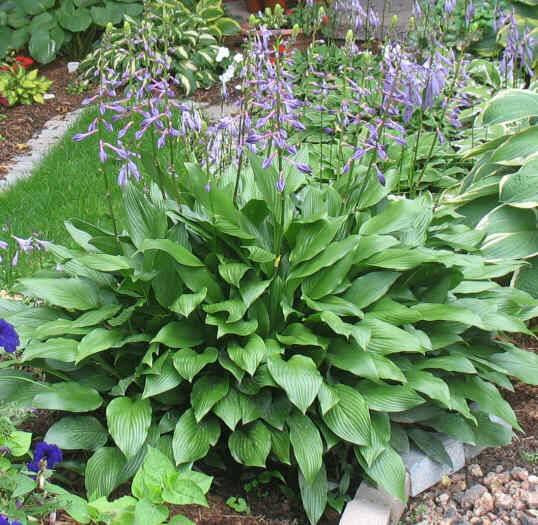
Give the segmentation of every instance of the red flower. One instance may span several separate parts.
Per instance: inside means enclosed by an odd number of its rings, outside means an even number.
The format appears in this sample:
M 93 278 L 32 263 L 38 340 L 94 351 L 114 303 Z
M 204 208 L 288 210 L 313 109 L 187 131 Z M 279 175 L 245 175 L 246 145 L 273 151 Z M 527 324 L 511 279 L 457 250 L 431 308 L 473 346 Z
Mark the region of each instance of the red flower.
M 285 12 L 286 15 L 291 15 L 293 14 L 293 10 L 291 9 L 286 9 Z
M 279 47 L 278 52 L 281 54 L 285 53 L 286 49 L 286 47 L 282 44 L 280 44 Z
M 322 19 L 322 23 L 327 23 L 329 19 L 327 15 L 325 15 Z
M 9 104 L 7 100 L 8 99 L 3 98 L 0 94 L 0 104 L 1 104 L 5 106 L 9 106 Z
M 7 66 L 3 67 L 2 68 L 1 66 L 0 71 L 8 71 L 11 69 Z
M 15 60 L 22 65 L 22 67 L 26 68 L 26 67 L 31 65 L 34 64 L 34 60 L 28 57 L 18 56 L 14 58 L 16 59 Z

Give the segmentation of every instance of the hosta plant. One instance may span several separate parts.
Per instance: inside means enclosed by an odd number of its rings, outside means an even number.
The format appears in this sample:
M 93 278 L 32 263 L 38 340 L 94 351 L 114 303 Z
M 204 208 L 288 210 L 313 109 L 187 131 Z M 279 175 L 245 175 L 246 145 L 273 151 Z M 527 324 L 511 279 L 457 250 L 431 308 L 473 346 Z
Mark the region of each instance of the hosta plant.
M 474 167 L 457 188 L 446 192 L 443 201 L 457 206 L 457 211 L 465 217 L 466 223 L 482 234 L 483 240 L 479 246 L 485 258 L 498 261 L 521 260 L 526 262 L 514 275 L 513 285 L 538 297 L 538 290 L 536 286 L 538 246 L 538 234 L 535 215 L 538 204 L 538 180 L 536 174 L 538 164 L 536 160 L 538 128 L 536 121 L 538 114 L 538 96 L 533 89 L 512 89 L 502 91 L 485 104 L 475 123 L 474 130 L 467 133 L 468 139 L 460 144 L 464 156 L 475 160 Z
M 0 314 L 20 332 L 21 350 L 0 375 L 0 398 L 38 408 L 86 414 L 65 417 L 53 425 L 45 439 L 67 450 L 90 450 L 84 483 L 92 506 L 134 475 L 133 494 L 147 494 L 154 506 L 168 500 L 170 486 L 194 465 L 203 470 L 204 461 L 229 465 L 231 461 L 262 469 L 278 462 L 297 469 L 299 490 L 310 522 L 317 523 L 326 506 L 330 482 L 339 482 L 351 465 L 359 465 L 364 474 L 403 500 L 405 469 L 400 455 L 412 442 L 441 464 L 451 462 L 435 432 L 443 432 L 469 443 L 501 445 L 510 441 L 513 431 L 490 420 L 492 413 L 519 430 L 515 415 L 496 387 L 512 388 L 509 375 L 536 384 L 537 356 L 514 347 L 503 335 L 507 332 L 528 332 L 523 321 L 536 315 L 538 302 L 522 291 L 502 287 L 494 281 L 518 265 L 498 264 L 458 251 L 479 244 L 481 236 L 459 222 L 449 208 L 436 208 L 427 193 L 415 200 L 389 198 L 388 188 L 366 178 L 359 198 L 349 198 L 345 180 L 322 184 L 307 177 L 293 164 L 284 161 L 282 175 L 251 154 L 248 167 L 238 172 L 232 166 L 215 179 L 193 162 L 178 179 L 177 201 L 169 200 L 154 185 L 146 196 L 129 184 L 124 193 L 126 230 L 117 234 L 76 220 L 66 224 L 79 249 L 48 245 L 63 269 L 20 280 L 19 291 L 37 300 L 36 306 L 1 301 Z M 141 481 L 157 469 L 141 467 L 155 448 L 172 478 Z M 20 364 L 43 370 L 47 382 L 35 383 Z M 295 161 L 307 161 L 308 152 L 303 149 Z M 155 522 L 165 521 L 165 511 Z
M 122 23 L 124 15 L 137 16 L 142 13 L 142 2 L 138 0 L 22 0 L 7 0 L 0 3 L 0 59 L 11 49 L 20 49 L 27 45 L 31 56 L 40 63 L 50 63 L 66 46 L 75 45 L 79 52 L 84 50 L 96 35 L 98 28 L 105 27 L 108 23 L 117 24 Z
M 239 31 L 238 23 L 224 15 L 220 0 L 211 2 L 207 0 L 198 3 L 195 12 L 190 12 L 180 2 L 159 0 L 147 4 L 147 12 L 140 22 L 126 16 L 126 23 L 120 28 L 109 28 L 103 42 L 80 64 L 85 78 L 93 79 L 95 71 L 103 68 L 114 71 L 114 75 L 119 79 L 125 74 L 133 77 L 142 64 L 147 66 L 148 61 L 155 60 L 167 63 L 167 68 L 178 81 L 187 95 L 198 87 L 206 87 L 215 82 L 221 65 L 217 59 L 220 47 L 218 44 L 222 36 L 233 34 Z
M 7 100 L 8 105 L 40 103 L 44 102 L 43 94 L 46 94 L 53 82 L 42 76 L 38 77 L 38 70 L 36 69 L 29 71 L 22 67 L 17 67 L 17 65 L 8 66 L 7 70 L 0 71 L 0 95 Z

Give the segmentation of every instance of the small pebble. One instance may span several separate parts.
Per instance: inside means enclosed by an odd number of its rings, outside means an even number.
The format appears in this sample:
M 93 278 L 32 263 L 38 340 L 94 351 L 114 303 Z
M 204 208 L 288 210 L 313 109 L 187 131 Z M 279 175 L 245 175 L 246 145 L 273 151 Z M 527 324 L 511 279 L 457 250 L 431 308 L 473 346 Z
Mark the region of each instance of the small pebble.
M 484 494 L 488 492 L 486 488 L 480 484 L 476 484 L 468 489 L 465 493 L 462 499 L 461 503 L 463 507 L 467 509 L 473 507 Z
M 504 471 L 504 467 L 502 465 L 498 465 L 495 470 L 497 472 L 495 473 L 500 473 Z
M 511 470 L 511 474 L 513 478 L 521 481 L 525 481 L 528 479 L 529 475 L 528 471 L 520 467 L 515 467 Z
M 531 484 L 537 484 L 538 482 L 538 476 L 534 475 L 530 475 L 528 478 L 528 482 Z
M 478 478 L 482 478 L 483 477 L 483 473 L 481 468 L 480 465 L 476 464 L 471 464 L 468 469 L 471 475 Z
M 495 505 L 497 508 L 504 509 L 511 509 L 513 506 L 514 502 L 513 498 L 509 495 L 504 493 L 500 493 L 495 495 Z
M 476 502 L 475 505 L 474 514 L 477 516 L 482 516 L 494 510 L 494 501 L 493 496 L 489 492 L 485 492 Z
M 439 495 L 437 499 L 438 503 L 439 503 L 444 506 L 447 504 L 450 498 L 449 494 L 445 493 L 443 493 Z

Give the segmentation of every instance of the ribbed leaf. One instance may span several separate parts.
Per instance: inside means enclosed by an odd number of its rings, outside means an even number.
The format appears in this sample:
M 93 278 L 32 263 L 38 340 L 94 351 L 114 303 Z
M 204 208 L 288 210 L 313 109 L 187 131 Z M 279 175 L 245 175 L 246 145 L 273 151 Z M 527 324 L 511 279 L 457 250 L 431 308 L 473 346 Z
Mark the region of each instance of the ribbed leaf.
M 44 437 L 44 441 L 50 444 L 54 444 L 64 450 L 95 450 L 105 445 L 108 440 L 108 433 L 99 420 L 92 416 L 80 416 L 78 417 L 65 417 L 53 424 L 49 429 Z
M 509 89 L 502 91 L 488 101 L 482 114 L 482 120 L 484 125 L 490 125 L 513 121 L 538 115 L 538 95 L 530 90 L 516 89 Z
M 323 463 L 313 483 L 309 483 L 304 477 L 301 471 L 299 471 L 299 484 L 301 495 L 303 505 L 308 518 L 311 524 L 315 525 L 319 520 L 323 514 L 327 503 L 328 484 L 325 467 Z
M 160 342 L 171 348 L 190 348 L 199 345 L 205 340 L 203 331 L 200 324 L 185 320 L 183 321 L 174 321 L 162 327 L 151 342 Z
M 193 462 L 206 456 L 209 450 L 210 446 L 215 445 L 220 436 L 220 427 L 217 421 L 213 418 L 209 418 L 204 421 L 197 423 L 192 409 L 188 409 L 179 419 L 174 432 L 172 445 L 173 447 L 174 458 L 177 465 Z
M 312 346 L 317 346 L 326 349 L 328 345 L 327 339 L 314 333 L 303 324 L 301 323 L 292 323 L 287 326 L 283 333 L 277 335 L 277 339 L 283 344 L 291 346 L 293 345 Z
M 290 401 L 304 413 L 314 400 L 317 395 L 323 380 L 313 360 L 305 356 L 299 355 L 292 356 L 287 362 L 282 360 L 280 356 L 276 355 L 271 355 L 267 361 L 271 375 L 277 384 L 281 386 L 286 392 Z
M 243 411 L 242 407 L 240 394 L 236 390 L 232 388 L 224 398 L 222 399 L 214 406 L 213 411 L 233 432 L 237 424 L 241 419 L 243 415 Z
M 264 341 L 258 335 L 254 334 L 249 337 L 249 338 L 247 343 L 244 348 L 236 344 L 228 345 L 227 351 L 232 361 L 236 363 L 241 368 L 253 376 L 258 366 L 265 357 L 267 353 Z
M 134 401 L 127 397 L 119 397 L 114 399 L 108 404 L 106 412 L 107 422 L 110 434 L 119 448 L 127 458 L 131 458 L 140 450 L 146 439 L 151 422 L 152 410 L 151 403 L 147 400 L 138 400 Z
M 126 459 L 117 447 L 105 447 L 97 450 L 87 462 L 85 473 L 85 486 L 89 502 L 100 497 L 106 497 L 118 486 L 118 478 L 126 463 Z
M 123 330 L 116 328 L 108 330 L 104 328 L 99 327 L 94 329 L 82 339 L 78 345 L 77 354 L 77 363 L 90 356 L 108 349 L 118 347 L 123 340 L 125 335 Z
M 453 467 L 452 461 L 440 440 L 433 434 L 416 427 L 410 427 L 407 432 L 410 438 L 427 456 L 441 464 Z
M 365 398 L 368 405 L 372 410 L 391 412 L 401 412 L 415 407 L 425 403 L 425 400 L 421 397 L 412 389 L 406 386 L 388 385 L 375 384 L 368 381 L 364 381 L 359 384 L 359 390 Z
M 150 374 L 146 376 L 146 379 L 142 399 L 145 399 L 168 391 L 174 388 L 181 383 L 182 379 L 174 367 L 172 360 L 168 355 L 163 365 L 158 374 Z
M 77 355 L 78 340 L 65 338 L 53 338 L 43 342 L 34 339 L 25 349 L 21 360 L 22 362 L 38 358 L 54 359 L 58 361 L 67 362 L 75 362 Z
M 344 440 L 359 445 L 368 445 L 370 442 L 370 416 L 366 402 L 359 392 L 351 387 L 342 384 L 338 384 L 331 387 L 336 393 L 339 399 L 337 404 L 323 416 L 323 419 L 332 432 Z
M 450 392 L 447 384 L 440 378 L 429 372 L 417 370 L 410 370 L 406 372 L 407 382 L 407 386 L 408 386 L 429 396 L 430 398 L 438 400 L 448 408 L 451 408 Z
M 216 361 L 218 356 L 218 350 L 213 347 L 207 347 L 202 353 L 198 353 L 194 350 L 190 349 L 183 349 L 178 351 L 173 354 L 173 363 L 176 369 L 183 378 L 190 382 L 205 366 Z
M 265 463 L 271 449 L 271 433 L 262 421 L 256 421 L 248 426 L 245 430 L 237 430 L 230 435 L 228 442 L 229 449 L 232 455 L 237 462 L 242 463 L 247 466 L 260 467 L 265 467 Z
M 32 408 L 37 408 L 53 410 L 59 410 L 71 412 L 89 412 L 95 410 L 101 406 L 102 402 L 102 398 L 96 390 L 90 387 L 74 382 L 60 382 L 49 386 L 47 390 L 41 392 L 34 396 L 32 403 Z
M 138 252 L 144 252 L 150 250 L 157 250 L 166 252 L 171 256 L 179 263 L 185 266 L 194 267 L 205 267 L 204 263 L 200 260 L 188 250 L 180 244 L 168 239 L 145 239 L 138 248 Z
M 399 272 L 387 271 L 379 271 L 377 272 L 370 272 L 354 280 L 351 287 L 344 293 L 344 298 L 354 304 L 361 310 L 384 296 L 392 285 L 401 274 Z
M 194 383 L 190 398 L 196 421 L 199 422 L 213 407 L 216 403 L 226 396 L 229 390 L 229 375 L 224 375 L 220 376 L 214 375 L 204 375 Z
M 314 482 L 318 473 L 322 466 L 324 460 L 322 460 L 324 449 L 320 434 L 315 424 L 306 416 L 295 410 L 294 412 L 288 419 L 288 423 L 290 430 L 290 438 L 296 460 L 303 475 L 310 485 Z

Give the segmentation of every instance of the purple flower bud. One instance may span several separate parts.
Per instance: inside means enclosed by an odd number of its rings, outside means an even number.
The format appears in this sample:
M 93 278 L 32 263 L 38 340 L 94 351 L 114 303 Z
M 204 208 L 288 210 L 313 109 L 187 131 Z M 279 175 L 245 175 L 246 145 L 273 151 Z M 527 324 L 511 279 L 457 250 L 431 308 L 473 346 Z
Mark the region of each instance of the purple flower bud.
M 105 163 L 107 160 L 107 155 L 104 149 L 104 144 L 102 140 L 100 140 L 99 143 L 99 158 L 101 163 Z
M 278 179 L 276 183 L 276 188 L 279 193 L 281 193 L 284 191 L 286 184 L 282 174 L 282 172 L 281 172 Z
M 4 241 L 1 241 L 0 239 L 0 249 L 7 250 L 8 248 L 8 243 Z
M 385 186 L 386 182 L 386 180 L 383 174 L 380 170 L 376 163 L 376 165 L 375 166 L 378 180 L 381 185 Z
M 211 188 L 211 186 L 209 182 L 205 185 L 205 190 L 206 192 L 210 192 Z

